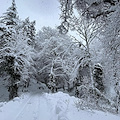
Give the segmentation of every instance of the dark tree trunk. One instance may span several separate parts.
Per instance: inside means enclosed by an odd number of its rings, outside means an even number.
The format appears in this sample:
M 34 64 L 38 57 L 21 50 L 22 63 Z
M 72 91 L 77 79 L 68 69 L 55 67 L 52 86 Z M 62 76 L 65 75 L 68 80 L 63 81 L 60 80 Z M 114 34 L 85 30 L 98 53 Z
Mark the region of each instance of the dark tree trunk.
M 16 83 L 15 85 L 13 85 L 9 86 L 9 100 L 14 99 L 12 98 L 18 97 L 18 87 Z

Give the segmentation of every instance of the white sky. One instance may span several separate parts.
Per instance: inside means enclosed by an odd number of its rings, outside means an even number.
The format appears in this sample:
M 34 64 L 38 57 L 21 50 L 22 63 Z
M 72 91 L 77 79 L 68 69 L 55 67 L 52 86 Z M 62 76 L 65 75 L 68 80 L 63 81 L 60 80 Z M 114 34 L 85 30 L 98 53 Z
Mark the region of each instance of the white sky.
M 44 26 L 57 27 L 55 26 L 60 25 L 59 14 L 60 16 L 60 11 L 59 7 L 60 5 L 58 1 L 59 0 L 15 0 L 16 2 L 17 10 L 20 18 L 23 20 L 28 17 L 29 17 L 31 21 L 36 20 L 36 28 L 37 30 Z M 12 0 L 0 0 L 0 16 L 2 16 L 2 14 L 6 12 L 7 8 L 11 6 Z

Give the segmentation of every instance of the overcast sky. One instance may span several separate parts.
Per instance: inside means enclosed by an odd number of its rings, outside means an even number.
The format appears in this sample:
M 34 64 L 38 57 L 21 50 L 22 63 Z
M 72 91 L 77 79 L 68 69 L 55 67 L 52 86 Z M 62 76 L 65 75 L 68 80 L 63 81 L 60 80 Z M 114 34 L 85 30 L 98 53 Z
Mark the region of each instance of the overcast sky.
M 60 24 L 59 16 L 60 12 L 59 5 L 60 7 L 58 0 L 15 0 L 16 2 L 17 10 L 19 15 L 22 20 L 23 20 L 28 17 L 31 19 L 29 20 L 36 20 L 36 28 L 37 30 L 44 26 L 48 26 L 55 27 Z M 12 0 L 0 0 L 0 16 L 4 13 L 6 12 L 7 8 L 11 6 Z

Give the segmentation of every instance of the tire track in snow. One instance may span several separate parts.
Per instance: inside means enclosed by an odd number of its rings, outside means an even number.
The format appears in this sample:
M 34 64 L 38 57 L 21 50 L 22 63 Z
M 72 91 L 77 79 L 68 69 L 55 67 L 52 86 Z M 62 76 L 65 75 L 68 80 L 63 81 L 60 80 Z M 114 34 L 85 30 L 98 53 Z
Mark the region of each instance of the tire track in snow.
M 39 120 L 39 111 L 40 101 L 38 96 L 37 99 L 37 105 L 35 110 L 34 111 L 34 120 Z
M 37 96 L 31 96 L 31 99 L 29 100 L 28 101 L 24 108 L 21 112 L 22 113 L 18 114 L 18 117 L 14 120 L 38 120 L 38 112 L 37 114 L 39 103 L 39 96 L 35 97 Z
M 17 119 L 24 110 L 25 108 L 28 104 L 32 98 L 31 95 L 29 98 L 20 111 L 19 111 L 14 120 L 18 120 Z

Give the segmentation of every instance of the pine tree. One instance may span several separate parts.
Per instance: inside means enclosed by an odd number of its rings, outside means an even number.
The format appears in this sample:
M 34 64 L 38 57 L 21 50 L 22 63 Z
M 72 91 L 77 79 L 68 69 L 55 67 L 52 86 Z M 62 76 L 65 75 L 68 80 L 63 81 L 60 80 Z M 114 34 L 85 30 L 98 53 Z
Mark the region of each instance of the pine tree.
M 18 20 L 17 11 L 16 7 L 15 0 L 13 0 L 12 3 L 12 5 L 8 8 L 6 13 L 4 13 L 4 14 L 0 19 L 0 24 L 3 26 L 0 26 L 0 28 L 3 34 L 0 37 L 1 37 L 0 42 L 3 43 L 1 47 L 1 51 L 0 53 L 2 57 L 1 57 L 2 62 L 0 66 L 3 68 L 6 73 L 10 76 L 9 79 L 9 83 L 10 83 L 9 88 L 10 96 L 9 94 L 9 99 L 11 99 L 17 96 L 18 96 L 17 93 L 18 88 L 16 84 L 15 84 L 18 79 L 19 82 L 20 78 L 20 75 L 14 71 L 14 67 L 15 57 L 14 55 L 11 55 L 11 45 L 15 42 L 15 38 L 14 40 L 13 37 L 15 34 L 16 33 L 15 28 L 17 26 Z
M 24 20 L 26 21 L 23 21 L 23 26 L 22 24 L 23 28 L 22 26 L 23 31 L 23 35 L 24 33 L 27 37 L 28 36 L 29 39 L 28 42 L 29 45 L 34 46 L 35 44 L 35 31 L 36 33 L 35 25 L 35 21 L 31 22 L 30 23 L 29 17 Z
M 34 50 L 28 44 L 29 36 L 25 35 L 21 25 L 22 25 L 20 20 L 18 19 L 17 14 L 16 5 L 14 0 L 13 0 L 12 5 L 12 6 L 8 8 L 6 13 L 1 17 L 0 24 L 0 43 L 2 43 L 2 45 L 0 47 L 0 69 L 8 74 L 9 78 L 8 77 L 9 85 L 9 99 L 13 99 L 14 97 L 18 96 L 18 92 L 19 84 L 17 83 L 24 83 L 24 82 L 28 80 L 29 74 L 29 70 L 28 70 L 30 66 L 33 62 L 32 61 L 32 55 L 34 54 Z M 25 81 L 23 82 L 20 81 Z
M 2 35 L 2 39 L 3 37 L 5 41 L 11 41 L 12 39 L 11 38 L 12 34 L 15 34 L 16 32 L 16 28 L 18 24 L 19 20 L 19 17 L 17 11 L 15 0 L 13 0 L 12 3 L 12 4 L 7 10 L 4 14 L 3 12 L 3 16 L 0 17 L 0 24 L 2 24 L 2 28 L 1 28 L 3 32 L 4 30 L 4 34 Z
M 5 15 L 1 17 L 1 22 L 5 24 L 7 26 L 9 27 L 7 28 L 12 28 L 17 25 L 18 15 L 17 14 L 17 10 L 15 2 L 15 0 L 13 0 L 12 3 L 12 5 L 8 8 L 6 13 L 3 14 Z

